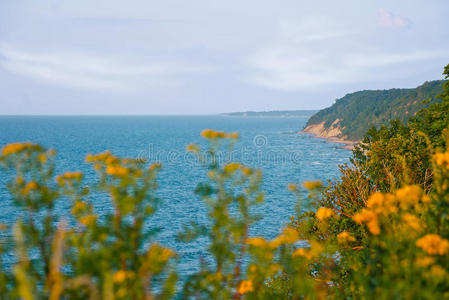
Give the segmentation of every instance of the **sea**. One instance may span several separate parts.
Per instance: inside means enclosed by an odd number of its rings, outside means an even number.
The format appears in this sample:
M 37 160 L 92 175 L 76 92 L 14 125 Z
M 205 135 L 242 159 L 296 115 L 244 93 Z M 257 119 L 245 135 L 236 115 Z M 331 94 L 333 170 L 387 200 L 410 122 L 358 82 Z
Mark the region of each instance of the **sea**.
M 207 145 L 199 133 L 206 128 L 228 132 L 238 132 L 240 136 L 230 155 L 221 155 L 221 163 L 236 161 L 261 170 L 263 174 L 262 188 L 265 194 L 265 201 L 253 210 L 262 217 L 251 229 L 250 234 L 270 238 L 278 234 L 297 212 L 298 198 L 286 189 L 288 184 L 312 180 L 326 181 L 338 178 L 340 165 L 348 162 L 352 152 L 341 148 L 340 144 L 330 143 L 307 134 L 300 134 L 309 117 L 235 117 L 218 116 L 0 116 L 0 146 L 14 142 L 31 141 L 56 150 L 56 172 L 81 171 L 85 173 L 84 184 L 89 185 L 96 183 L 97 177 L 91 166 L 85 163 L 86 153 L 94 154 L 109 150 L 115 155 L 123 157 L 144 158 L 150 162 L 161 162 L 163 167 L 159 174 L 157 197 L 161 200 L 149 226 L 157 231 L 154 240 L 175 250 L 179 255 L 178 271 L 183 277 L 197 271 L 199 259 L 205 255 L 208 241 L 202 238 L 190 243 L 180 242 L 177 237 L 190 222 L 207 224 L 207 210 L 203 202 L 194 192 L 196 185 L 207 180 L 207 170 L 190 154 L 186 152 L 186 145 L 196 143 L 204 149 Z M 0 223 L 12 224 L 17 220 L 19 213 L 6 189 L 7 174 L 0 169 Z M 104 196 L 93 196 L 89 199 L 94 204 L 96 212 L 101 216 L 112 209 L 108 198 Z M 56 213 L 62 217 L 69 217 L 70 206 L 66 203 L 57 203 Z M 301 201 L 302 210 L 312 209 L 312 205 L 304 194 Z

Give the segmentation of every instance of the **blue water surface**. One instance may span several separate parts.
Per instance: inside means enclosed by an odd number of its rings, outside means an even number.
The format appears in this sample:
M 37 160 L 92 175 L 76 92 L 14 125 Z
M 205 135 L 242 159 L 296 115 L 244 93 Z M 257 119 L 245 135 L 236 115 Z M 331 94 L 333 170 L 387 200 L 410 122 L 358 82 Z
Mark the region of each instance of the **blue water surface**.
M 351 152 L 340 148 L 338 144 L 329 143 L 306 134 L 297 134 L 305 125 L 308 118 L 199 116 L 106 116 L 61 117 L 37 116 L 1 116 L 0 121 L 0 145 L 14 142 L 31 141 L 57 150 L 57 172 L 74 171 L 81 171 L 85 173 L 85 183 L 90 184 L 96 181 L 96 176 L 90 165 L 84 162 L 86 153 L 99 153 L 108 149 L 117 156 L 147 158 L 150 162 L 159 161 L 164 165 L 158 180 L 159 188 L 157 195 L 161 200 L 161 204 L 153 220 L 151 225 L 162 229 L 156 238 L 162 244 L 172 248 L 180 254 L 179 271 L 182 275 L 188 275 L 198 268 L 198 258 L 203 255 L 206 241 L 201 239 L 193 243 L 187 244 L 177 241 L 175 236 L 191 221 L 205 223 L 207 212 L 201 200 L 192 192 L 199 182 L 206 180 L 206 171 L 185 150 L 187 144 L 194 142 L 204 146 L 204 140 L 199 136 L 202 129 L 209 128 L 230 132 L 237 131 L 241 135 L 233 153 L 233 158 L 252 167 L 260 168 L 263 172 L 263 188 L 266 194 L 265 202 L 255 210 L 264 217 L 252 229 L 251 234 L 273 238 L 295 213 L 296 198 L 286 189 L 287 183 L 299 183 L 306 180 L 327 180 L 339 176 L 338 166 L 348 161 Z M 6 178 L 4 174 L 0 178 L 0 198 L 1 204 L 0 223 L 14 223 L 18 215 L 5 188 Z M 112 208 L 107 198 L 98 197 L 92 200 L 99 215 Z M 59 205 L 58 214 L 64 216 L 69 214 L 69 205 Z

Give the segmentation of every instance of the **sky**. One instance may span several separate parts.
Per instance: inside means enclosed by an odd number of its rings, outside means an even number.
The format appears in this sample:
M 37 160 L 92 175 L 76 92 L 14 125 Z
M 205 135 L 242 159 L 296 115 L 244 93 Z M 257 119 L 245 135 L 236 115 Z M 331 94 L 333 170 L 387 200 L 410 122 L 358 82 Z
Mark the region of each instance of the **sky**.
M 124 115 L 145 115 L 210 114 L 239 111 L 251 111 L 321 109 L 329 106 L 347 93 L 359 90 L 415 87 L 429 80 L 442 79 L 443 67 L 449 63 L 449 0 L 348 1 L 254 0 L 165 0 L 161 1 L 143 0 L 0 0 L 0 115 Z

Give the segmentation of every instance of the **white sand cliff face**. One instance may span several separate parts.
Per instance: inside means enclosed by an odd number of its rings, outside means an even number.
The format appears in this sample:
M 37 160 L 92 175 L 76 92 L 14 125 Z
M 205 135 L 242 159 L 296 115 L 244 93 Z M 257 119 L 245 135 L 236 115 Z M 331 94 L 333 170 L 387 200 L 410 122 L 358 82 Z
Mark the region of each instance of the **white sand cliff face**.
M 324 126 L 325 122 L 324 122 L 317 124 L 313 124 L 306 127 L 302 132 L 314 134 L 318 137 L 327 138 L 335 138 L 344 139 L 346 138 L 342 136 L 342 132 L 341 129 L 339 125 L 340 120 L 336 119 L 329 127 L 330 128 L 325 128 Z
M 353 149 L 354 145 L 358 143 L 358 141 L 353 141 L 347 140 L 347 137 L 342 135 L 342 130 L 339 124 L 341 119 L 337 119 L 327 128 L 324 127 L 325 122 L 317 124 L 312 124 L 307 126 L 300 132 L 305 133 L 309 133 L 314 135 L 317 137 L 322 138 L 329 139 L 329 142 L 346 144 L 342 148 L 346 149 L 351 150 Z

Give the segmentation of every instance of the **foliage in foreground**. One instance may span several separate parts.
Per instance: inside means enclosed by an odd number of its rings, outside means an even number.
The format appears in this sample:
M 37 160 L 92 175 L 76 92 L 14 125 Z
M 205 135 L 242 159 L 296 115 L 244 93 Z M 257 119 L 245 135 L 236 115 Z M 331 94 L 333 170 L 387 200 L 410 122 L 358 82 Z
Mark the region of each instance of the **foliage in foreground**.
M 331 208 L 321 207 L 314 212 L 306 213 L 308 220 L 303 219 L 286 228 L 273 240 L 248 236 L 249 227 L 257 218 L 251 214 L 250 207 L 263 201 L 263 194 L 260 189 L 261 172 L 233 162 L 222 166 L 213 161 L 208 166 L 209 182 L 199 185 L 197 191 L 209 209 L 210 226 L 203 228 L 192 226 L 182 237 L 188 240 L 202 233 L 210 238 L 208 250 L 214 262 L 208 264 L 203 262 L 200 271 L 190 276 L 181 289 L 176 289 L 177 276 L 175 271 L 176 253 L 153 242 L 144 225 L 154 212 L 156 200 L 153 195 L 156 188 L 155 178 L 159 165 L 144 166 L 140 161 L 118 158 L 107 152 L 86 157 L 99 175 L 97 190 L 109 194 L 113 211 L 100 219 L 94 212 L 92 204 L 88 201 L 89 190 L 82 185 L 83 174 L 76 172 L 53 176 L 54 153 L 34 144 L 10 144 L 2 149 L 1 165 L 16 171 L 8 186 L 16 204 L 24 213 L 13 227 L 14 239 L 12 249 L 17 260 L 11 273 L 2 269 L 0 291 L 4 299 L 167 299 L 179 294 L 182 298 L 215 299 L 324 298 L 328 296 L 347 298 L 414 298 L 418 295 L 423 298 L 449 297 L 449 221 L 447 215 L 449 208 L 449 152 L 436 153 L 432 160 L 435 187 L 429 194 L 417 185 L 407 185 L 391 193 L 376 192 L 369 197 L 366 207 L 348 217 Z M 209 154 L 213 155 L 222 144 L 233 143 L 236 135 L 206 130 L 203 134 L 210 142 Z M 75 226 L 67 224 L 53 213 L 56 199 L 70 199 Z M 304 184 L 314 194 L 321 188 L 321 184 L 310 182 Z M 297 242 L 307 235 L 308 245 L 302 249 Z M 189 149 L 201 156 L 198 147 L 192 144 Z M 290 185 L 289 189 L 298 194 L 296 185 Z M 242 263 L 245 257 L 250 261 L 246 264 Z M 345 223 L 348 230 L 341 230 Z
M 180 283 L 176 271 L 177 253 L 154 242 L 150 223 L 158 202 L 155 196 L 158 163 L 148 166 L 139 160 L 118 158 L 109 152 L 86 156 L 86 160 L 97 173 L 97 184 L 88 188 L 83 184 L 84 174 L 77 172 L 55 175 L 54 151 L 29 142 L 6 145 L 2 150 L 0 164 L 10 177 L 7 187 L 21 216 L 12 227 L 2 226 L 2 257 L 13 257 L 15 261 L 0 268 L 0 297 L 6 299 L 166 299 L 174 298 L 219 299 L 307 299 L 339 298 L 422 299 L 449 298 L 449 148 L 449 131 L 441 129 L 448 124 L 449 84 L 446 84 L 441 103 L 432 104 L 407 125 L 386 127 L 375 133 L 355 152 L 352 166 L 342 167 L 342 180 L 325 188 L 318 182 L 303 183 L 316 203 L 316 210 L 301 214 L 273 240 L 248 236 L 251 226 L 258 218 L 250 208 L 262 202 L 264 197 L 261 188 L 261 172 L 235 162 L 221 165 L 214 158 L 219 148 L 231 149 L 239 134 L 204 130 L 201 135 L 209 141 L 209 147 L 202 151 L 197 145 L 189 145 L 187 149 L 197 155 L 207 169 L 208 181 L 198 185 L 196 192 L 203 200 L 208 210 L 209 226 L 191 225 L 181 236 L 188 241 L 202 235 L 207 237 L 210 260 L 200 261 L 201 269 Z M 90 198 L 108 196 L 112 210 L 101 216 L 96 215 Z M 70 203 L 71 217 L 65 220 L 55 214 L 55 207 L 59 202 Z M 382 146 L 389 146 L 391 141 L 390 156 L 382 156 Z M 295 184 L 287 187 L 299 197 L 300 191 Z

